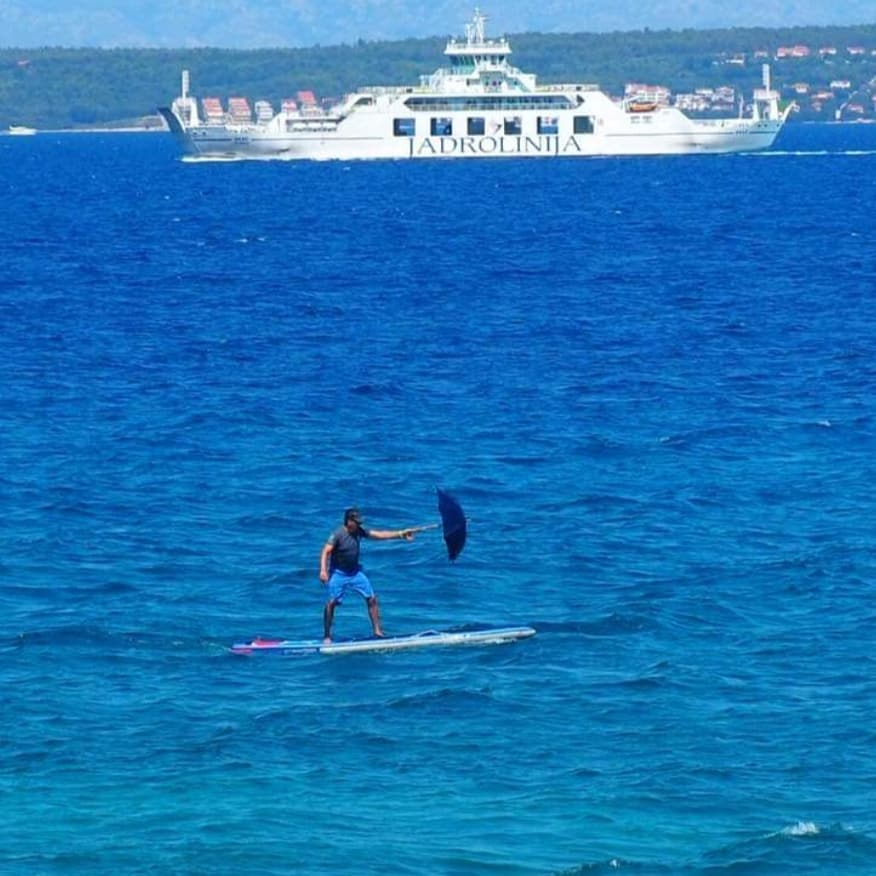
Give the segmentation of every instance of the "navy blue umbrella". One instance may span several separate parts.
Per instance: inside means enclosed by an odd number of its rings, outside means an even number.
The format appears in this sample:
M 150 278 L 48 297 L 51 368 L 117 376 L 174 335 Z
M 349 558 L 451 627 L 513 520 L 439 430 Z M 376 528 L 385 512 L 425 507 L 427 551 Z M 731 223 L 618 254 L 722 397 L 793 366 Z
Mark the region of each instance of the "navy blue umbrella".
M 439 512 L 442 520 L 443 535 L 447 548 L 449 560 L 453 561 L 459 556 L 465 544 L 467 533 L 467 521 L 461 505 L 453 496 L 439 488 L 437 491 Z
M 437 487 L 438 507 L 442 522 L 408 528 L 407 532 L 414 533 L 436 528 L 441 525 L 449 559 L 453 561 L 459 556 L 465 544 L 467 532 L 467 519 L 460 504 L 453 496 Z

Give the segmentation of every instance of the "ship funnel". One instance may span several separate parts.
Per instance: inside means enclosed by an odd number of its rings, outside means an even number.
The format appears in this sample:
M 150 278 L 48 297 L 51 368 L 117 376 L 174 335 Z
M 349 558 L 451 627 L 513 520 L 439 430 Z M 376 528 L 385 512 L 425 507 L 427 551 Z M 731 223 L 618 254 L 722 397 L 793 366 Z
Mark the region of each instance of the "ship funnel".
M 190 85 L 189 72 L 187 69 L 183 69 L 181 76 L 181 95 L 184 100 L 188 97 L 189 89 Z
M 762 79 L 763 85 L 765 90 L 770 91 L 771 89 L 771 79 L 770 68 L 769 64 L 762 64 Z

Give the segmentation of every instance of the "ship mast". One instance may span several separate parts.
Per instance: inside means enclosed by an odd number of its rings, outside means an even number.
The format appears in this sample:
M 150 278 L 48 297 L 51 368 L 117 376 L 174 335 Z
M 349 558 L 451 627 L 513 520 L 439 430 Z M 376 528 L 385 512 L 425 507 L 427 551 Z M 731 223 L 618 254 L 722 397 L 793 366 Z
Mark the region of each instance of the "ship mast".
M 474 11 L 473 20 L 465 26 L 466 36 L 468 45 L 481 44 L 485 43 L 485 32 L 486 16 L 481 13 L 480 9 L 477 6 Z
M 780 94 L 772 88 L 770 67 L 767 63 L 762 65 L 762 79 L 763 87 L 754 91 L 754 97 L 752 115 L 755 120 L 763 119 L 774 120 L 781 118 L 778 103 Z

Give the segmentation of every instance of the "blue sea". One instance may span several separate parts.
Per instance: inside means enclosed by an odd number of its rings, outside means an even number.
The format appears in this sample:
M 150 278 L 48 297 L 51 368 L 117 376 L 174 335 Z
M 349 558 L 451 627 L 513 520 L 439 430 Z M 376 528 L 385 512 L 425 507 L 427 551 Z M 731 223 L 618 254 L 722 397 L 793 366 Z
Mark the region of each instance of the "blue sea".
M 340 163 L 184 162 L 168 135 L 49 134 L 0 140 L 3 244 L 0 327 L 0 871 L 6 876 L 378 874 L 453 876 L 874 874 L 876 866 L 876 125 L 789 125 L 770 154 L 652 158 Z M 372 528 L 396 528 L 437 522 L 436 486 L 453 493 L 469 518 L 466 550 L 451 564 L 438 529 L 409 542 L 364 542 L 363 553 L 389 633 L 531 624 L 537 636 L 510 645 L 337 656 L 235 657 L 228 646 L 257 635 L 317 639 L 323 630 L 319 551 L 347 505 L 358 505 Z M 369 635 L 365 607 L 348 601 L 335 615 L 338 639 Z

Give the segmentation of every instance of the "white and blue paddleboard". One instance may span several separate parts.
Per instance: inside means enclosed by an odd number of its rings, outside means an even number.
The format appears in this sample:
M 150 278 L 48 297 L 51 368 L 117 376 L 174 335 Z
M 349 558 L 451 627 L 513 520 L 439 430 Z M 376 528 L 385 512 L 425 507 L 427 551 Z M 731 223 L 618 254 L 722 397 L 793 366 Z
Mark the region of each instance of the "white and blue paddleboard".
M 380 651 L 387 651 L 439 646 L 465 646 L 505 644 L 535 635 L 536 630 L 530 627 L 508 627 L 456 632 L 431 630 L 400 636 L 341 641 L 326 644 L 318 640 L 294 640 L 258 638 L 248 642 L 234 644 L 231 648 L 232 653 L 248 656 L 261 653 L 292 654 L 318 653 L 323 654 L 341 654 Z

